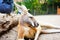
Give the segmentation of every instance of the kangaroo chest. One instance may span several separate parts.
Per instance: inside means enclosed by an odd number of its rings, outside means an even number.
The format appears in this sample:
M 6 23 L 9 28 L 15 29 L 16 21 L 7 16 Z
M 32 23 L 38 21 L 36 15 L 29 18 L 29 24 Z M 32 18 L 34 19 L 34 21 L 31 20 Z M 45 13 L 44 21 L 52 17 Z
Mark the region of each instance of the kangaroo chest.
M 36 31 L 36 29 L 35 28 L 25 27 L 24 28 L 24 33 L 25 37 L 30 38 L 34 38 Z

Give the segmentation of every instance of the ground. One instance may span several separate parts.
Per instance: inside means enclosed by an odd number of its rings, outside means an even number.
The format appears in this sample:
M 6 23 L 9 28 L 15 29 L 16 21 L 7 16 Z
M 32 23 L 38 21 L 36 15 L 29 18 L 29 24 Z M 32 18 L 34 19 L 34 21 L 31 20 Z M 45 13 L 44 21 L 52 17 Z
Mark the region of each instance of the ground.
M 60 33 L 55 33 L 51 34 L 41 34 L 38 39 L 39 40 L 60 40 Z M 15 28 L 14 27 L 11 31 L 1 37 L 0 36 L 0 40 L 16 40 L 17 38 L 17 32 L 13 29 L 17 29 Z
M 4 34 L 1 38 L 0 36 L 0 40 L 16 40 L 17 38 L 17 31 L 14 29 L 18 29 L 16 27 L 11 30 L 6 34 Z
M 36 18 L 39 19 L 39 21 L 48 22 L 48 23 L 51 23 L 56 25 L 59 25 L 60 26 L 60 19 L 59 18 L 60 18 L 60 16 L 59 15 L 53 15 L 53 16 L 52 15 L 51 16 L 39 16 Z M 39 37 L 38 40 L 60 40 L 60 33 L 53 33 L 53 34 L 40 34 L 40 36 Z M 11 30 L 7 34 L 5 34 L 2 37 L 0 37 L 0 40 L 16 40 L 17 39 L 17 31 L 16 30 L 17 28 L 16 27 Z M 39 18 L 40 18 L 40 19 Z M 45 19 L 45 20 L 44 19 Z
M 56 33 L 52 34 L 42 34 L 39 36 L 39 40 L 60 40 L 60 33 Z

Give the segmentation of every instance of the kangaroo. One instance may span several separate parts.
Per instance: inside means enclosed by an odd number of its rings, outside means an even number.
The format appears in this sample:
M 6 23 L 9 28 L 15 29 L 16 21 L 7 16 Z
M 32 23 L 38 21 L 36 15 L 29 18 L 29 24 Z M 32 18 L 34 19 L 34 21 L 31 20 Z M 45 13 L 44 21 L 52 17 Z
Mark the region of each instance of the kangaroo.
M 16 40 L 26 40 L 23 38 L 35 39 L 33 40 L 38 40 L 38 37 L 40 33 L 51 33 L 60 32 L 60 27 L 55 26 L 50 24 L 41 24 L 36 21 L 38 20 L 35 20 L 34 16 L 29 13 L 27 8 L 23 5 L 21 5 L 21 6 L 17 4 L 14 2 L 19 12 L 20 10 L 21 12 L 21 14 L 18 25 L 18 39 Z M 43 30 L 42 27 L 47 27 L 51 29 L 49 29 Z

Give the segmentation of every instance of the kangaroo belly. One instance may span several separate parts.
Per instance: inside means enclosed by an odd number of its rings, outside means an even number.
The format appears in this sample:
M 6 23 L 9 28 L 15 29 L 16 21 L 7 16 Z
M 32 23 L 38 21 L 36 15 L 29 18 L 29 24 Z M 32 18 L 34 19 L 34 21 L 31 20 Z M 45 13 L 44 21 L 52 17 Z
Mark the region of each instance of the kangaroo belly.
M 24 34 L 26 38 L 34 38 L 36 31 L 36 29 L 34 28 L 25 28 L 25 30 Z

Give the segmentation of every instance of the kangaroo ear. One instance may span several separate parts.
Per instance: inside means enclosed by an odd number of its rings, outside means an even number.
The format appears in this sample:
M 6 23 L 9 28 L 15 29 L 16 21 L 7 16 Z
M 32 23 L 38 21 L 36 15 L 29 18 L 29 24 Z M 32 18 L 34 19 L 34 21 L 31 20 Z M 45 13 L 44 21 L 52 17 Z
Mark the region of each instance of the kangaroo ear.
M 28 10 L 25 5 L 21 5 L 21 8 L 24 13 L 28 13 Z
M 21 9 L 23 14 L 25 15 L 29 13 L 28 10 L 25 5 L 21 5 Z
M 18 11 L 22 11 L 21 5 L 20 5 L 15 2 L 14 3 L 15 5 L 18 10 Z
M 21 11 L 21 13 L 26 15 L 27 14 L 29 9 L 27 9 L 25 5 L 20 5 L 15 2 L 14 3 L 17 8 L 20 13 Z
M 22 7 L 20 5 L 15 2 L 14 3 L 17 8 Z
M 22 5 L 20 5 L 15 2 L 14 3 L 15 5 L 18 11 L 18 12 L 22 13 L 23 12 L 21 6 Z
M 14 3 L 17 8 L 19 12 L 23 13 L 27 13 L 28 11 L 28 10 L 25 5 L 20 5 L 15 2 Z

